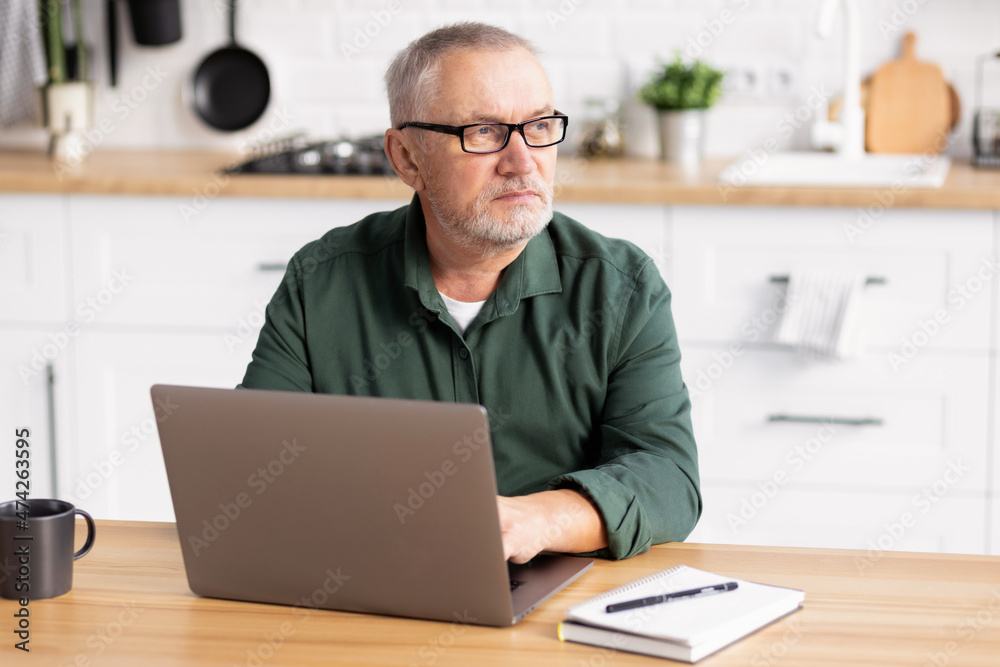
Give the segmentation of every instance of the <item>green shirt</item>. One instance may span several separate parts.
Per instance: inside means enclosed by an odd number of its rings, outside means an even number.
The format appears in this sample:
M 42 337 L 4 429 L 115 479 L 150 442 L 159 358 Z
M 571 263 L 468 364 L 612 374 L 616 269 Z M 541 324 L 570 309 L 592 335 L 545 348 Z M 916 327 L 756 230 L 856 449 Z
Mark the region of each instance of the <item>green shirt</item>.
M 504 271 L 498 286 L 463 334 L 459 334 L 432 280 L 425 235 L 425 221 L 416 195 L 409 206 L 368 216 L 352 226 L 336 228 L 296 252 L 271 304 L 241 387 L 476 403 L 488 409 L 499 493 L 508 497 L 562 487 L 581 491 L 593 501 L 607 524 L 609 547 L 596 555 L 624 558 L 646 551 L 652 543 L 683 540 L 693 528 L 701 511 L 697 454 L 690 419 L 690 404 L 679 366 L 680 354 L 670 308 L 670 293 L 651 259 L 631 243 L 604 237 L 559 213 Z

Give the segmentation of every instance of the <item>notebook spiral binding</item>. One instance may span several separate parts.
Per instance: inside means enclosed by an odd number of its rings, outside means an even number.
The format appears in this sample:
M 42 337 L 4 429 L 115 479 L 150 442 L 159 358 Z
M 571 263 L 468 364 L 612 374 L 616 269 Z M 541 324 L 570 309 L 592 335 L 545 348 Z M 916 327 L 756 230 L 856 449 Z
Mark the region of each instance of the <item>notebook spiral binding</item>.
M 659 571 L 642 578 L 618 587 L 573 606 L 571 609 L 586 606 L 595 606 L 610 598 L 614 597 L 621 593 L 625 593 L 662 579 L 680 573 L 688 568 L 684 565 L 680 565 Z

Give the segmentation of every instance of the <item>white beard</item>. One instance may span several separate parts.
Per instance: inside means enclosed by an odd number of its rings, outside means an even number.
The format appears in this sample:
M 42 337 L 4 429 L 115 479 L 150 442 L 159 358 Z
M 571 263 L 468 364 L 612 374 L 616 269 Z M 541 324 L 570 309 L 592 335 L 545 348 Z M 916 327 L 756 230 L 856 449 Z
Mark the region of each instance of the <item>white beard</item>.
M 542 178 L 516 177 L 501 181 L 495 181 L 488 185 L 475 201 L 463 210 L 442 187 L 430 187 L 426 192 L 428 202 L 442 229 L 451 241 L 460 246 L 487 255 L 517 247 L 535 236 L 545 228 L 553 216 L 553 189 Z M 504 193 L 531 189 L 538 193 L 539 199 L 529 204 L 521 204 L 514 207 L 506 219 L 499 218 L 490 211 L 490 202 Z

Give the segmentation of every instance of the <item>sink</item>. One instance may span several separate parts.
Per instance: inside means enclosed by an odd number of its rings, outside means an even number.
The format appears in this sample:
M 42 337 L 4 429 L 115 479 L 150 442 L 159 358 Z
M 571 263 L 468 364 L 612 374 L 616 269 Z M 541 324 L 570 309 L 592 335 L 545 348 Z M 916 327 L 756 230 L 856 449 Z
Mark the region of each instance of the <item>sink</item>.
M 718 180 L 722 183 L 735 186 L 749 185 L 843 187 L 878 187 L 887 186 L 929 188 L 942 187 L 950 167 L 950 158 L 943 155 L 865 154 L 855 159 L 838 154 L 815 152 L 791 152 L 769 154 L 761 151 L 727 166 L 720 174 Z

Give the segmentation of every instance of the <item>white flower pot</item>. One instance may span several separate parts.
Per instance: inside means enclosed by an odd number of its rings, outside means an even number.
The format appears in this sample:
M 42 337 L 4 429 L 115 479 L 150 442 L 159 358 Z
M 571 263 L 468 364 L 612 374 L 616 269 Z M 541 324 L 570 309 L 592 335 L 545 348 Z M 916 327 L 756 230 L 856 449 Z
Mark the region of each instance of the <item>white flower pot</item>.
M 704 146 L 705 109 L 692 109 L 688 110 L 658 110 L 658 119 L 661 147 L 661 159 L 669 163 L 677 164 L 687 168 L 695 168 L 700 165 Z
M 93 95 L 91 84 L 84 82 L 65 82 L 67 83 L 51 84 L 41 89 L 41 97 L 42 125 L 49 130 L 51 137 L 49 154 L 59 160 L 82 159 L 80 147 L 84 138 L 82 133 L 92 126 Z

